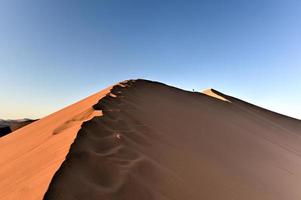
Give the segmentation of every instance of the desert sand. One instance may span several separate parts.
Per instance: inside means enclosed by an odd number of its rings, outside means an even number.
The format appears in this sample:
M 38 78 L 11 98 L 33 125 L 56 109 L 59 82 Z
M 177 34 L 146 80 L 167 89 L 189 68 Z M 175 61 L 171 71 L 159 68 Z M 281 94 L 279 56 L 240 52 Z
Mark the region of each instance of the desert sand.
M 229 100 L 222 96 L 224 95 L 220 94 L 219 93 L 219 92 L 211 88 L 204 90 L 202 93 L 212 97 L 216 98 L 220 100 L 227 101 L 229 102 Z
M 99 101 L 93 108 L 103 111 L 103 116 L 94 118 L 84 123 L 69 151 L 66 159 L 55 175 L 43 199 L 121 199 L 142 200 L 155 199 L 198 200 L 202 199 L 211 200 L 252 200 L 256 199 L 265 200 L 281 200 L 285 199 L 296 200 L 301 198 L 300 186 L 301 182 L 301 125 L 300 121 L 257 107 L 213 90 L 206 94 L 188 92 L 158 83 L 140 80 L 127 82 L 126 87 L 117 86 L 113 87 L 111 96 L 107 96 Z
M 186 91 L 159 83 L 143 80 L 133 80 L 118 84 L 14 132 L 0 139 L 0 199 L 44 199 L 48 200 L 95 199 L 146 200 L 153 199 L 198 200 L 202 199 L 211 200 L 285 200 L 301 200 L 301 121 L 256 106 L 211 89 L 204 94 Z
M 0 139 L 0 199 L 11 200 L 31 200 L 42 199 L 53 176 L 64 160 L 75 137 L 83 121 L 89 120 L 97 115 L 101 115 L 101 112 L 93 109 L 92 106 L 109 92 L 110 88 L 106 89 L 83 100 L 48 116 L 13 132 L 1 138 Z
M 27 119 L 23 119 L 21 120 L 0 120 L 0 137 L 2 137 L 6 135 L 23 127 L 37 120 Z

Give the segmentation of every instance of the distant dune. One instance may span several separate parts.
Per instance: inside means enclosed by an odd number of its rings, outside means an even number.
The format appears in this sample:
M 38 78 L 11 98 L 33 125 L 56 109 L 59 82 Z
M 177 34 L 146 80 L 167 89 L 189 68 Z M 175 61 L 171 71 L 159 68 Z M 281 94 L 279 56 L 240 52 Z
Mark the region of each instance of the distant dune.
M 4 136 L 12 132 L 11 128 L 8 126 L 0 126 L 0 137 Z
M 0 199 L 26 199 L 67 200 L 80 199 L 149 200 L 153 199 L 196 200 L 301 200 L 301 121 L 264 109 L 211 89 L 202 93 L 190 92 L 155 82 L 143 80 L 132 80 L 119 83 L 66 108 L 20 129 L 0 139 Z
M 215 90 L 211 88 L 210 89 L 204 90 L 203 93 L 207 95 L 218 99 L 221 100 L 230 102 L 229 100 L 224 97 L 226 96 L 222 94 Z
M 0 137 L 1 137 L 10 133 L 31 123 L 37 120 L 27 119 L 22 119 L 20 120 L 0 120 Z

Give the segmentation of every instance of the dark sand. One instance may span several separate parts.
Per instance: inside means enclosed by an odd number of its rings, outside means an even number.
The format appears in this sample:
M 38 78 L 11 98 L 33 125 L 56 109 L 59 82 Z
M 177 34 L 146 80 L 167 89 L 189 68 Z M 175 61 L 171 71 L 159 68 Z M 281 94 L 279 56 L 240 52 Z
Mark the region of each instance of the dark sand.
M 215 94 L 223 97 L 226 101 L 211 97 L 201 93 L 192 93 L 158 83 L 141 80 L 137 80 L 114 86 L 110 94 L 103 98 L 93 108 L 97 110 L 102 110 L 103 115 L 84 122 L 65 160 L 53 178 L 43 199 L 71 200 L 76 199 L 119 200 L 165 200 L 169 199 L 178 200 L 301 200 L 301 121 L 266 110 L 212 90 Z
M 12 132 L 11 128 L 8 126 L 0 126 L 0 137 L 2 137 Z

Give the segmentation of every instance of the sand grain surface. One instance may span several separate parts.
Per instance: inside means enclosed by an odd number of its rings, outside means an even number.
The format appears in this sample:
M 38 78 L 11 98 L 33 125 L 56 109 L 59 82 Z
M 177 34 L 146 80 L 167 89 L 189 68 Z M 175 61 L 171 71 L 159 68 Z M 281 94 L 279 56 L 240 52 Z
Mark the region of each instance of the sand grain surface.
M 164 200 L 170 199 L 177 200 L 189 199 L 194 200 L 252 200 L 256 199 L 265 200 L 301 200 L 301 194 L 301 126 L 300 121 L 255 106 L 221 93 L 215 94 L 229 101 L 217 99 L 201 93 L 191 93 L 159 83 L 141 80 L 137 80 L 113 87 L 111 94 L 103 98 L 95 105 L 94 109 L 102 111 L 103 115 L 84 122 L 65 160 L 53 178 L 44 199 L 70 200 L 77 199 Z M 41 176 L 48 173 L 48 168 L 40 172 Z
M 69 150 L 70 146 L 73 142 L 83 121 L 89 120 L 95 116 L 101 115 L 101 112 L 93 109 L 92 106 L 96 103 L 110 91 L 110 87 L 83 100 L 57 112 L 15 131 L 10 134 L 5 136 L 0 139 L 0 199 L 7 200 L 38 200 L 42 199 L 53 176 L 64 160 Z

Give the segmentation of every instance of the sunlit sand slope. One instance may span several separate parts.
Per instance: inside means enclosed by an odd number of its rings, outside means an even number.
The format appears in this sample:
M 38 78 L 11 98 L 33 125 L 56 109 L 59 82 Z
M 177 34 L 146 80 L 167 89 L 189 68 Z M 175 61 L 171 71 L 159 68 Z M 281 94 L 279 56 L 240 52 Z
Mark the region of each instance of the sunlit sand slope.
M 95 103 L 109 92 L 110 88 L 107 89 L 55 113 L 17 130 L 10 134 L 5 136 L 0 139 L 0 200 L 38 200 L 42 199 L 54 174 L 63 162 L 76 135 L 81 126 L 82 122 L 90 119 L 101 114 L 101 111 L 95 111 L 92 107 Z

